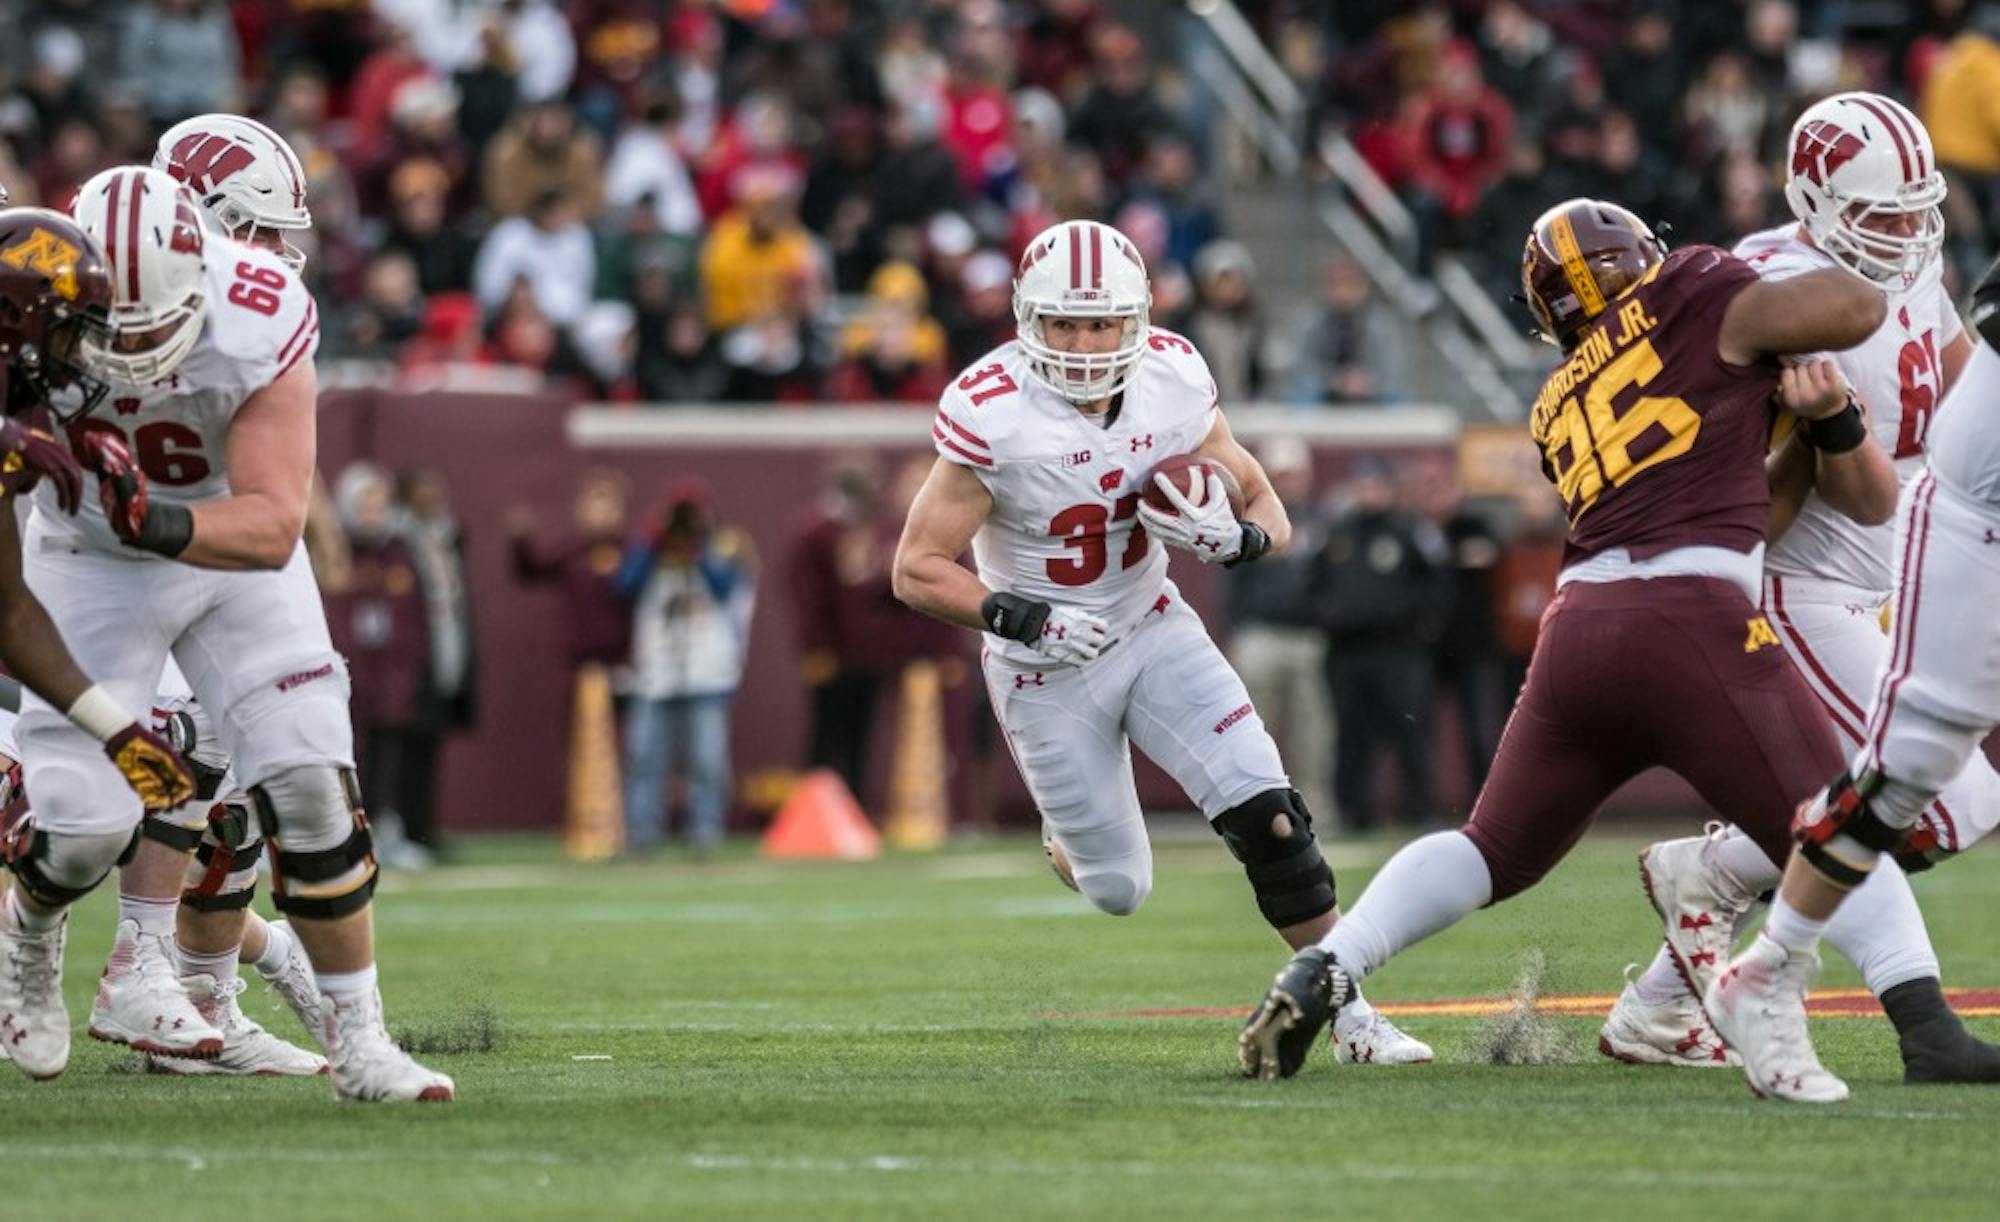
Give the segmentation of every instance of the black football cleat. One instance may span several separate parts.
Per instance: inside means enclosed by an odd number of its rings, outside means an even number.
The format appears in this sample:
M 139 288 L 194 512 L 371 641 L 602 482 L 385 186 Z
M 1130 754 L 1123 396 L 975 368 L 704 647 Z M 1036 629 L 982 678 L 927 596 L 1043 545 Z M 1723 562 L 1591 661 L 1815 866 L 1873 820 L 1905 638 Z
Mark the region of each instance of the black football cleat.
M 1960 1083 L 2000 1083 L 2000 1048 L 1980 1040 L 1963 1027 L 1954 1014 L 1946 1020 L 1929 1023 L 1900 1034 L 1905 1085 Z
M 1292 1077 L 1302 1068 L 1320 1032 L 1355 992 L 1351 979 L 1326 951 L 1312 946 L 1297 953 L 1276 978 L 1247 1021 L 1239 1037 L 1239 1058 L 1244 1076 L 1266 1080 Z

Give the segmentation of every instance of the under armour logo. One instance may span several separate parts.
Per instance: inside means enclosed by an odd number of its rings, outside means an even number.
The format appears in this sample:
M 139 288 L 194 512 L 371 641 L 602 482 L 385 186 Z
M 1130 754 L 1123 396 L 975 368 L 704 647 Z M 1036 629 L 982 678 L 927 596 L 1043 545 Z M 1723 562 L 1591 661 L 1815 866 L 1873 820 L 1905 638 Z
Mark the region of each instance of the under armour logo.
M 1692 954 L 1689 958 L 1690 965 L 1694 967 L 1711 966 L 1715 963 L 1715 952 L 1703 950 Z
M 1679 927 L 1683 930 L 1701 930 L 1712 925 L 1712 917 L 1707 913 L 1703 913 L 1697 918 L 1690 917 L 1684 914 L 1679 918 Z
M 1219 553 L 1222 545 L 1219 540 L 1211 540 L 1205 534 L 1197 533 L 1191 541 L 1191 546 L 1203 548 L 1213 554 Z
M 1038 671 L 1028 675 L 1018 674 L 1014 676 L 1014 685 L 1017 691 L 1030 686 L 1039 687 L 1045 686 L 1043 672 Z
M 2000 543 L 2000 533 L 1996 533 L 1994 529 L 1989 527 L 1984 529 L 1984 536 L 1982 542 L 1986 544 L 1991 544 Z
M 1136 452 L 1142 448 L 1150 449 L 1153 445 L 1153 435 L 1149 433 L 1134 437 L 1129 440 L 1130 452 Z
M 1702 1043 L 1701 1028 L 1690 1028 L 1683 1039 L 1676 1042 L 1675 1047 L 1676 1052 L 1684 1054 L 1700 1047 Z

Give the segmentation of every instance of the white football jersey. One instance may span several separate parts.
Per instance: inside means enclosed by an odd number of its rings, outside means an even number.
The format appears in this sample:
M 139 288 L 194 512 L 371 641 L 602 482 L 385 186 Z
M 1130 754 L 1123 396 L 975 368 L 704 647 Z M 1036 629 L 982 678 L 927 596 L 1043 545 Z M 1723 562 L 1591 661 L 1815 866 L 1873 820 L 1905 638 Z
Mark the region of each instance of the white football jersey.
M 1874 438 L 1894 461 L 1900 483 L 1905 485 L 1922 470 L 1932 421 L 1943 396 L 1942 352 L 1964 329 L 1942 281 L 1942 261 L 1934 261 L 1909 289 L 1889 294 L 1888 316 L 1878 331 L 1853 349 L 1831 354 L 1867 411 Z M 1810 492 L 1795 524 L 1766 554 L 1766 571 L 1789 577 L 1839 581 L 1888 594 L 1895 583 L 1890 569 L 1896 531 L 1892 523 L 1864 527 L 1826 504 L 1816 491 Z M 1805 240 L 1795 223 L 1749 235 L 1733 251 L 1767 279 L 1780 279 L 1839 264 Z
M 293 271 L 273 254 L 210 232 L 206 238 L 205 278 L 207 310 L 199 340 L 184 361 L 167 377 L 145 386 L 112 385 L 102 404 L 77 429 L 109 429 L 122 435 L 132 456 L 147 476 L 149 497 L 160 502 L 188 506 L 229 496 L 225 439 L 236 412 L 245 401 L 317 351 L 319 328 L 315 302 Z M 62 513 L 46 480 L 35 491 L 35 512 L 46 535 L 78 539 L 84 546 L 137 559 L 151 556 L 120 544 L 101 513 L 94 476 L 88 474 L 81 510 L 74 516 Z
M 1185 338 L 1153 327 L 1148 350 L 1125 389 L 1116 418 L 1104 427 L 1031 377 L 1017 343 L 1004 344 L 972 364 L 944 393 L 932 432 L 939 455 L 974 472 L 993 496 L 994 509 L 972 543 L 979 576 L 989 588 L 1088 612 L 1105 619 L 1112 639 L 1122 638 L 1171 591 L 1165 549 L 1140 528 L 1137 512 L 1144 479 L 1159 459 L 1197 449 L 1215 423 L 1219 397 L 1206 363 Z M 1012 662 L 1035 665 L 1047 660 L 1024 644 L 994 638 L 988 647 Z

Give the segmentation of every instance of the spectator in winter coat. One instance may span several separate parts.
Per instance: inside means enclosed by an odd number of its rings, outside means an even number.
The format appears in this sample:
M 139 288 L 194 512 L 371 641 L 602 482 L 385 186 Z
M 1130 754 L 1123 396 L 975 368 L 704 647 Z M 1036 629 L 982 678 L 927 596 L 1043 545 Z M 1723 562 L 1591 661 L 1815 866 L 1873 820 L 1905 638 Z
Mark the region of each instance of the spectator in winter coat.
M 625 811 L 628 849 L 640 853 L 658 848 L 664 836 L 668 788 L 676 773 L 686 778 L 686 836 L 696 855 L 706 855 L 723 838 L 731 795 L 730 708 L 742 678 L 756 587 L 756 561 L 747 534 L 715 523 L 705 488 L 691 483 L 673 492 L 649 536 L 629 549 L 620 571 L 620 588 L 633 604 L 633 643 L 625 727 Z

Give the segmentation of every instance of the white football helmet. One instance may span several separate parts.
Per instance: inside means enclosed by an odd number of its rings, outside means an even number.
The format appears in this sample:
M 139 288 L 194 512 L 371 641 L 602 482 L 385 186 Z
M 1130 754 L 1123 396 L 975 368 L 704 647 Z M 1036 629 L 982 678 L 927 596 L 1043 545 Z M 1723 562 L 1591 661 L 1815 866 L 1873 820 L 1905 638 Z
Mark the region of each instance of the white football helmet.
M 1848 269 L 1877 284 L 1906 288 L 1940 254 L 1945 228 L 1940 207 L 1947 191 L 1926 129 L 1910 111 L 1889 97 L 1865 92 L 1847 92 L 1824 99 L 1803 112 L 1791 131 L 1785 199 L 1816 245 Z M 1915 226 L 1909 234 L 1884 233 L 1863 223 L 1914 216 Z
M 125 385 L 142 386 L 167 376 L 186 358 L 200 336 L 206 313 L 203 230 L 199 205 L 192 192 L 163 172 L 136 165 L 102 171 L 82 186 L 72 207 L 76 220 L 104 249 L 114 293 L 108 335 L 86 336 L 80 346 L 91 372 Z
M 1013 298 L 1019 341 L 1030 374 L 1057 394 L 1077 404 L 1106 399 L 1125 387 L 1149 347 L 1151 296 L 1148 272 L 1136 247 L 1113 227 L 1091 221 L 1064 221 L 1044 231 L 1029 244 L 1017 268 Z M 1104 353 L 1064 352 L 1049 345 L 1042 321 L 1048 317 L 1124 319 L 1119 347 Z
M 225 113 L 210 113 L 183 120 L 160 137 L 151 165 L 191 188 L 202 207 L 226 233 L 248 244 L 266 247 L 297 271 L 307 262 L 305 254 L 283 238 L 283 231 L 309 230 L 312 218 L 306 204 L 306 177 L 298 157 L 280 135 L 253 119 Z

